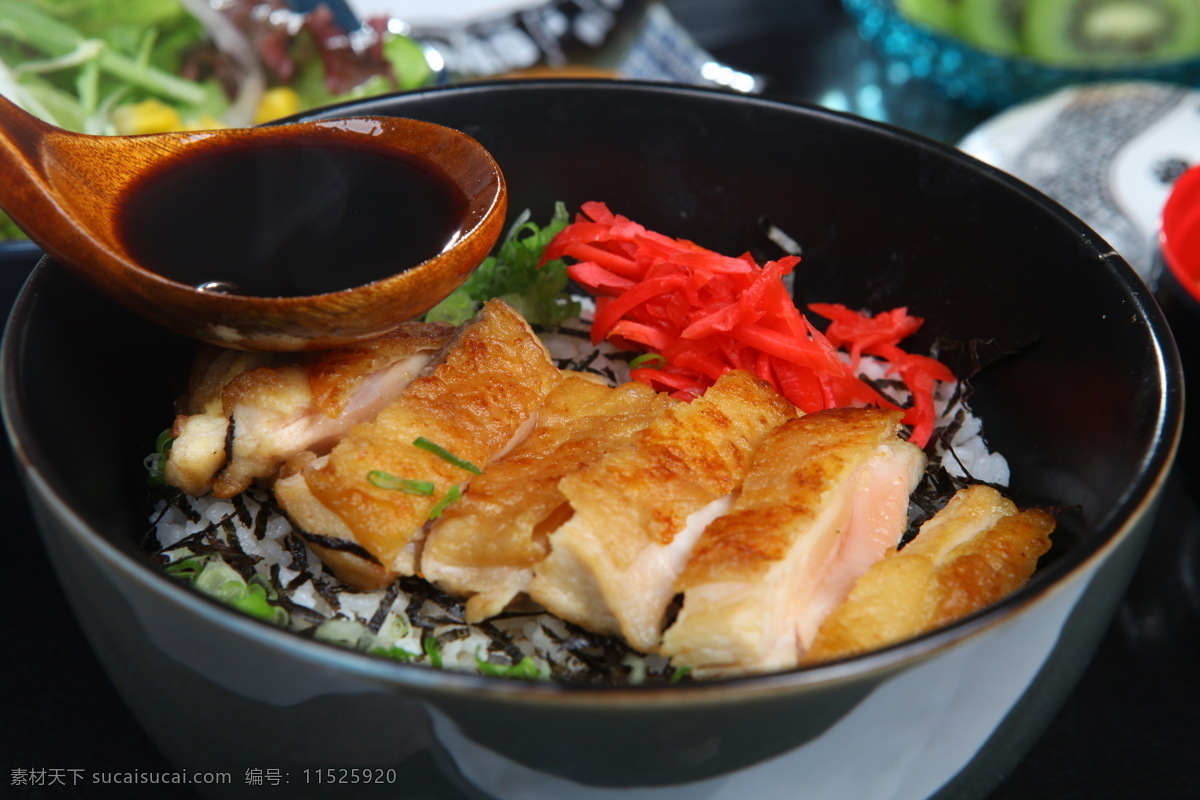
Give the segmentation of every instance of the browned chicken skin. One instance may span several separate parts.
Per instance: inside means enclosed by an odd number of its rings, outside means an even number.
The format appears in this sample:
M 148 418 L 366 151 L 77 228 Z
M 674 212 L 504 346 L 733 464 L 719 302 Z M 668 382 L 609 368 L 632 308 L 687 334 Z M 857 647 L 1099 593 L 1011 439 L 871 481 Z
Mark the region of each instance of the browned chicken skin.
M 841 600 L 853 579 L 898 543 L 906 528 L 909 496 L 924 470 L 925 458 L 918 448 L 898 438 L 900 412 L 871 409 L 836 409 L 808 415 L 782 425 L 762 443 L 733 507 L 705 530 L 674 588 L 684 594 L 681 612 L 663 637 L 662 652 L 701 676 L 778 670 L 796 666 L 824 614 Z
M 551 554 L 537 566 L 528 594 L 548 610 L 593 631 L 623 636 L 633 647 L 649 652 L 657 646 L 663 617 L 674 593 L 673 584 L 701 530 L 728 504 L 728 495 L 739 487 L 754 450 L 770 431 L 799 412 L 762 380 L 744 371 L 728 372 L 699 399 L 667 409 L 625 447 L 611 453 L 585 470 L 566 476 L 558 485 L 574 512 L 572 518 L 550 535 Z
M 559 486 L 560 480 L 583 469 L 624 445 L 666 408 L 679 402 L 635 382 L 613 388 L 580 375 L 568 375 L 547 397 L 538 414 L 537 426 L 515 450 L 490 464 L 470 485 L 469 491 L 433 525 L 421 555 L 421 569 L 426 578 L 448 592 L 468 596 L 467 616 L 472 622 L 496 615 L 530 583 L 534 568 L 549 552 L 548 535 L 573 513 Z
M 1055 519 L 1040 509 L 1020 510 L 991 486 L 975 485 L 959 491 L 941 511 L 923 525 L 917 537 L 903 549 L 889 554 L 857 580 L 847 600 L 826 619 L 806 659 L 811 662 L 835 659 L 882 647 L 942 626 L 997 601 L 1027 582 L 1040 558 L 1049 548 Z
M 305 465 L 300 473 L 313 499 L 340 521 L 354 542 L 373 556 L 387 570 L 401 574 L 415 574 L 425 524 L 436 504 L 462 490 L 474 473 L 415 443 L 426 440 L 479 469 L 526 435 L 544 398 L 562 377 L 524 319 L 503 301 L 490 301 L 475 320 L 461 329 L 434 370 L 410 383 L 400 396 L 372 420 L 355 426 L 328 454 Z M 390 487 L 395 480 L 428 483 L 433 489 L 428 495 Z M 309 529 L 302 514 L 281 497 L 284 508 L 303 529 Z
M 279 355 L 246 353 L 208 348 L 197 361 L 190 393 L 190 408 L 174 422 L 174 441 L 165 470 L 167 482 L 195 495 L 209 490 L 217 497 L 229 497 L 247 489 L 256 479 L 272 480 L 283 462 L 301 452 L 326 453 L 355 423 L 374 418 L 427 366 L 452 335 L 450 326 L 419 323 L 407 323 L 371 341 L 316 355 Z

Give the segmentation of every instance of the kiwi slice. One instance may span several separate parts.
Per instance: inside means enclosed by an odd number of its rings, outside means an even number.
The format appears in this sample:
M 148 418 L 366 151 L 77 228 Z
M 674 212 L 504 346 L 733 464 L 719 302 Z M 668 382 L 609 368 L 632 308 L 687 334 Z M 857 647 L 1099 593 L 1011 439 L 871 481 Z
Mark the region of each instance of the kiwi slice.
M 933 29 L 942 33 L 953 35 L 958 34 L 960 0 L 896 0 L 896 8 L 899 13 L 910 21 Z
M 1008 55 L 1019 54 L 1023 49 L 1021 29 L 1026 0 L 961 0 L 959 27 L 962 38 L 980 48 Z
M 1065 66 L 1080 67 L 1179 60 L 1200 55 L 1200 3 L 1195 0 L 1027 0 L 1022 29 L 1026 52 L 1031 58 Z

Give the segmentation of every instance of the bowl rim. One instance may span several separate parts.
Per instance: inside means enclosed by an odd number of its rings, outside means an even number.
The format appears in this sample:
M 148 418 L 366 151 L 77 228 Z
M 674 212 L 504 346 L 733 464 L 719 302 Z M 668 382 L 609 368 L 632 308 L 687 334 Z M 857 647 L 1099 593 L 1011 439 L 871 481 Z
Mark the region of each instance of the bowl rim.
M 737 95 L 710 88 L 602 78 L 496 80 L 434 87 L 316 109 L 296 117 L 378 113 L 370 109 L 385 105 L 401 107 L 425 97 L 449 94 L 469 97 L 479 92 L 590 93 L 636 92 L 673 100 L 759 107 L 782 113 L 829 118 L 882 135 L 909 140 L 1028 197 L 1081 237 L 1127 293 L 1151 334 L 1156 353 L 1155 370 L 1163 390 L 1155 418 L 1155 441 L 1143 458 L 1136 476 L 1108 515 L 1091 528 L 1089 539 L 1040 570 L 1024 586 L 997 603 L 935 631 L 860 655 L 776 673 L 665 685 L 584 685 L 543 681 L 524 681 L 404 663 L 309 639 L 237 611 L 176 580 L 146 559 L 131 558 L 89 525 L 52 486 L 38 465 L 49 461 L 31 436 L 15 383 L 24 337 L 44 275 L 62 267 L 44 256 L 15 300 L 0 345 L 0 405 L 7 433 L 28 491 L 35 493 L 69 529 L 69 533 L 116 572 L 167 602 L 182 607 L 216 626 L 311 663 L 392 688 L 450 695 L 486 695 L 494 699 L 600 706 L 696 705 L 728 702 L 882 676 L 970 640 L 976 632 L 1001 625 L 1093 569 L 1124 541 L 1152 509 L 1177 454 L 1182 426 L 1182 370 L 1174 341 L 1154 298 L 1131 267 L 1076 216 L 1031 186 L 953 147 L 895 126 L 815 106 Z

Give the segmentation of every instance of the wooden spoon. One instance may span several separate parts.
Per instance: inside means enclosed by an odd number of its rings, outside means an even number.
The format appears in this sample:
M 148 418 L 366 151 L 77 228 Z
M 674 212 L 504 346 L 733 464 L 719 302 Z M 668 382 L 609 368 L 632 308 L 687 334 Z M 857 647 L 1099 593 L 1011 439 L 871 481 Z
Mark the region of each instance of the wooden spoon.
M 252 128 L 130 136 L 90 136 L 62 130 L 35 118 L 0 95 L 0 205 L 47 254 L 104 293 L 148 319 L 186 335 L 228 347 L 256 350 L 306 350 L 333 347 L 374 336 L 425 312 L 459 286 L 491 250 L 502 230 L 508 201 L 504 177 L 491 155 L 469 135 L 437 125 L 409 119 L 360 117 Z M 218 292 L 163 277 L 152 263 L 141 263 L 130 251 L 130 238 L 137 238 L 137 222 L 122 212 L 149 186 L 183 162 L 218 167 L 221 159 L 254 148 L 324 148 L 400 158 L 422 175 L 438 177 L 459 201 L 454 214 L 460 218 L 445 248 L 416 263 L 396 263 L 388 275 L 362 285 L 299 296 L 259 296 Z M 249 187 L 232 181 L 226 188 L 231 197 Z M 331 263 L 319 267 L 342 275 L 346 264 Z M 406 187 L 395 187 L 400 198 Z M 353 191 L 348 202 L 353 213 Z

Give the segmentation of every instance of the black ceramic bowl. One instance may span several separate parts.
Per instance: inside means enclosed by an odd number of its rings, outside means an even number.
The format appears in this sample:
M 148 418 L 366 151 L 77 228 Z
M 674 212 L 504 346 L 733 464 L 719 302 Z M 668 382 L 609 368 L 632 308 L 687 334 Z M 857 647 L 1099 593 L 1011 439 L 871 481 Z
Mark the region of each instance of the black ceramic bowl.
M 512 209 L 545 217 L 558 199 L 573 207 L 593 198 L 657 230 L 730 253 L 777 255 L 761 224 L 774 223 L 803 245 L 799 299 L 879 309 L 902 305 L 928 320 L 921 335 L 1023 348 L 977 377 L 974 402 L 992 446 L 1009 457 L 1017 500 L 1064 506 L 1054 549 L 1030 584 L 998 605 L 931 635 L 841 663 L 768 676 L 687 686 L 576 688 L 432 671 L 381 660 L 303 639 L 218 605 L 163 575 L 142 550 L 141 459 L 172 408 L 174 375 L 185 371 L 191 346 L 106 303 L 52 263 L 43 261 L 10 318 L 3 351 L 3 399 L 6 422 L 54 565 L 101 660 L 139 720 L 168 757 L 186 769 L 227 771 L 239 779 L 205 793 L 259 798 L 264 788 L 239 782 L 246 768 L 273 767 L 289 774 L 289 796 L 345 796 L 345 787 L 318 783 L 321 767 L 395 768 L 399 783 L 356 789 L 355 796 L 403 796 L 406 764 L 435 762 L 465 794 L 520 798 L 604 797 L 631 786 L 639 797 L 970 797 L 983 795 L 1020 755 L 1067 694 L 1111 618 L 1144 543 L 1180 435 L 1179 358 L 1158 309 L 1129 266 L 1081 222 L 1029 187 L 946 146 L 836 113 L 689 88 L 582 81 L 483 84 L 431 90 L 327 110 L 313 116 L 359 113 L 413 116 L 461 129 L 490 148 L 508 176 Z

